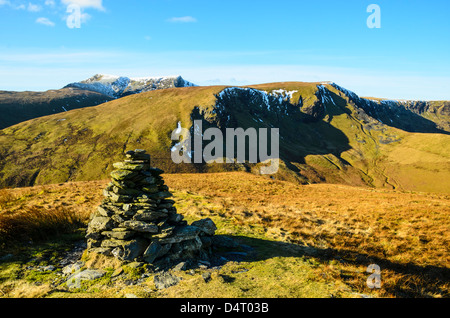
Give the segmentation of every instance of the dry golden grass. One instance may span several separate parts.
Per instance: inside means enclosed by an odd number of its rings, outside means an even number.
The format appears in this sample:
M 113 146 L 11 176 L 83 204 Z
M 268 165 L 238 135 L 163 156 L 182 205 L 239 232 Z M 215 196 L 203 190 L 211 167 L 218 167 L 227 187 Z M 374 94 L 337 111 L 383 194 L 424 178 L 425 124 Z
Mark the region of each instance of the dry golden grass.
M 101 187 L 105 184 L 102 182 L 93 182 L 85 183 L 81 182 L 57 185 L 41 186 L 29 188 L 6 189 L 0 190 L 0 243 L 15 241 L 32 240 L 42 240 L 54 235 L 70 231 L 86 224 L 94 208 L 101 200 Z
M 384 297 L 450 297 L 450 255 L 449 251 L 450 205 L 450 195 L 419 193 L 325 184 L 303 186 L 241 172 L 230 173 L 164 175 L 166 183 L 174 194 L 178 210 L 189 221 L 210 216 L 218 226 L 219 233 L 247 237 L 265 238 L 270 241 L 283 242 L 288 249 L 292 246 L 293 255 L 306 256 L 315 261 L 314 270 L 318 276 L 350 286 L 354 291 Z M 28 209 L 39 210 L 41 216 L 54 210 L 63 209 L 70 212 L 72 218 L 86 224 L 89 215 L 101 201 L 101 190 L 108 181 L 70 183 L 29 188 L 3 190 L 0 199 L 1 207 L 0 220 L 9 214 L 19 216 Z M 369 264 L 378 264 L 382 271 L 382 286 L 381 290 L 369 291 L 366 285 L 367 274 L 366 269 Z M 275 245 L 267 243 L 264 248 L 271 248 Z
M 277 181 L 244 173 L 223 173 L 211 175 L 166 175 L 166 182 L 170 188 L 205 196 L 209 202 L 221 207 L 219 214 L 223 217 L 233 219 L 238 225 L 262 226 L 268 235 L 277 239 L 308 246 L 312 254 L 324 260 L 336 260 L 343 264 L 339 276 L 346 279 L 346 282 L 361 291 L 366 290 L 364 275 L 351 275 L 347 273 L 362 273 L 372 262 L 382 267 L 384 288 L 380 291 L 380 296 L 449 296 L 449 273 L 450 255 L 449 251 L 450 205 L 450 196 L 424 193 L 414 193 L 324 184 L 301 186 L 287 182 Z

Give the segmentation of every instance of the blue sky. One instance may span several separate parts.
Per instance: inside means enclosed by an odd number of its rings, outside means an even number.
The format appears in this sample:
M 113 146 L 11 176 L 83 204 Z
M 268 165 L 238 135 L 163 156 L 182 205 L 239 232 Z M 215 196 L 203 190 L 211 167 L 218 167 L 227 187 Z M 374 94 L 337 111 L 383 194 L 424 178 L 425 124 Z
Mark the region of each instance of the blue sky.
M 243 85 L 282 81 L 332 81 L 363 96 L 407 99 L 450 100 L 450 1 L 444 0 L 417 1 L 413 0 L 359 0 L 323 1 L 281 0 L 275 1 L 235 0 L 225 1 L 183 0 L 0 0 L 0 90 L 43 90 L 59 88 L 68 83 L 85 79 L 97 73 L 113 74 L 133 77 L 179 75 L 199 85 Z M 80 28 L 68 28 L 67 23 L 67 6 L 77 4 L 82 12 Z M 369 4 L 377 4 L 380 9 L 381 28 L 369 28 L 366 21 L 373 12 L 366 12 Z

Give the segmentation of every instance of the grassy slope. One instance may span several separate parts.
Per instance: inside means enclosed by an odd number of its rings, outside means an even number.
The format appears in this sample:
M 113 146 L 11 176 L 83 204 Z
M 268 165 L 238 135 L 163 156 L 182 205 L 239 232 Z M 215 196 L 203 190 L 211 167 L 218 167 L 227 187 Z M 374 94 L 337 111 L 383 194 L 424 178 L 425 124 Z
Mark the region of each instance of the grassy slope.
M 169 151 L 171 143 L 170 134 L 180 120 L 184 128 L 191 126 L 191 111 L 197 106 L 210 113 L 215 103 L 215 96 L 224 86 L 168 89 L 130 96 L 98 106 L 31 120 L 0 131 L 0 185 L 21 185 L 57 183 L 72 180 L 96 180 L 106 177 L 112 162 L 119 159 L 123 149 L 144 148 L 151 153 L 156 164 L 164 170 L 173 172 L 192 171 L 190 167 L 185 170 L 171 163 Z M 282 143 L 283 150 L 295 155 L 282 164 L 282 170 L 278 177 L 285 180 L 298 179 L 313 182 L 326 182 L 394 188 L 421 191 L 448 192 L 450 176 L 448 146 L 450 136 L 435 134 L 430 135 L 409 133 L 378 123 L 363 122 L 350 102 L 329 84 L 325 86 L 333 93 L 337 105 L 327 102 L 325 119 L 310 123 L 297 123 L 290 119 L 279 124 L 288 132 L 288 140 Z M 313 105 L 317 99 L 315 95 L 317 83 L 286 82 L 251 86 L 269 92 L 275 89 L 298 90 L 293 97 L 294 105 L 302 96 L 304 108 Z M 240 124 L 245 127 L 256 124 L 248 114 L 239 113 Z M 260 127 L 271 127 L 273 118 L 267 117 Z M 224 167 L 216 166 L 213 171 L 223 171 Z
M 64 88 L 66 89 L 52 90 L 44 92 L 22 92 L 0 91 L 0 112 L 2 115 L 0 119 L 0 129 L 14 125 L 24 121 L 39 117 L 63 112 L 69 110 L 97 105 L 113 99 L 108 96 L 94 92 L 76 89 Z
M 69 237 L 59 234 L 56 239 L 49 237 L 46 242 L 12 248 L 4 247 L 0 256 L 11 252 L 12 257 L 0 263 L 0 289 L 4 297 L 124 297 L 128 292 L 143 297 L 357 297 L 365 294 L 375 297 L 448 297 L 450 291 L 448 235 L 450 204 L 448 195 L 417 193 L 323 184 L 304 186 L 239 172 L 201 175 L 197 174 L 164 175 L 165 181 L 174 194 L 178 211 L 190 222 L 210 216 L 218 226 L 218 234 L 228 235 L 255 249 L 241 261 L 228 263 L 220 269 L 209 269 L 174 273 L 184 279 L 179 285 L 160 291 L 155 289 L 151 272 L 148 278 L 142 279 L 142 270 L 125 269 L 124 273 L 116 279 L 110 279 L 113 272 L 118 265 L 112 262 L 106 263 L 107 275 L 102 279 L 84 284 L 80 290 L 67 290 L 58 263 L 69 249 L 74 239 L 79 240 L 82 236 Z M 90 212 L 101 201 L 101 189 L 108 181 L 72 183 L 6 190 L 2 194 L 2 208 L 1 217 L 4 213 L 21 214 L 26 207 L 32 207 L 44 214 L 62 206 L 86 222 Z M 378 264 L 381 268 L 382 289 L 370 290 L 366 285 L 368 264 Z M 56 271 L 48 272 L 39 271 L 39 266 L 56 265 Z M 207 284 L 201 276 L 207 272 L 211 273 L 211 280 Z M 99 260 L 88 264 L 93 267 L 99 266 Z M 134 285 L 126 284 L 130 281 L 140 281 Z
M 107 176 L 106 171 L 115 159 L 118 159 L 124 149 L 144 148 L 156 156 L 162 152 L 170 149 L 170 132 L 176 128 L 177 122 L 190 123 L 190 113 L 195 106 L 206 106 L 214 104 L 214 94 L 221 89 L 212 87 L 201 88 L 184 88 L 156 91 L 127 97 L 98 106 L 36 119 L 0 131 L 0 155 L 4 157 L 2 171 L 2 181 L 12 177 L 12 183 L 26 186 L 30 183 L 34 172 L 40 172 L 35 182 L 38 184 L 55 183 L 71 180 L 94 180 Z
M 345 133 L 349 138 L 350 149 L 342 154 L 342 158 L 365 173 L 370 184 L 379 187 L 385 187 L 406 190 L 423 191 L 449 193 L 450 155 L 450 136 L 441 134 L 410 133 L 375 122 L 368 123 L 360 120 L 351 104 L 346 98 L 336 105 L 347 108 L 348 113 L 333 117 L 331 124 Z M 338 93 L 335 89 L 327 85 L 329 90 Z

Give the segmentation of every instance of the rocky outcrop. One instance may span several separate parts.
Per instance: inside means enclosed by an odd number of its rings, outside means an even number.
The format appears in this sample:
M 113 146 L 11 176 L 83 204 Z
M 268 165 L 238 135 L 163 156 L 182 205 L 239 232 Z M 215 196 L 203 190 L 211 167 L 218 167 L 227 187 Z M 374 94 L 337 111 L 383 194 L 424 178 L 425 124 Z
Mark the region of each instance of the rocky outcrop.
M 138 261 L 153 264 L 157 262 L 171 264 L 185 260 L 197 258 L 207 260 L 211 254 L 211 242 L 217 228 L 211 219 L 200 220 L 188 225 L 183 216 L 177 213 L 172 196 L 162 177 L 163 171 L 150 165 L 150 156 L 142 150 L 135 150 L 126 152 L 126 160 L 113 165 L 116 169 L 111 174 L 112 180 L 103 191 L 105 199 L 92 216 L 88 226 L 87 235 L 88 252 L 94 252 L 111 256 L 126 262 Z

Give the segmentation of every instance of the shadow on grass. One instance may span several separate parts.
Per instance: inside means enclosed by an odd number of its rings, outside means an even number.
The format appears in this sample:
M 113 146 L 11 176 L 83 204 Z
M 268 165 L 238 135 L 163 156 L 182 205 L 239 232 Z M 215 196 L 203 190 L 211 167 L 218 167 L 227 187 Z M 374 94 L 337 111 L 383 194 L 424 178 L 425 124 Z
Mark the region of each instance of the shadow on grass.
M 301 245 L 291 243 L 239 236 L 227 236 L 240 243 L 242 252 L 235 253 L 235 260 L 248 261 L 246 262 L 260 261 L 276 257 L 304 257 L 326 265 L 331 261 L 335 260 L 344 265 L 352 265 L 366 268 L 373 263 L 381 267 L 381 277 L 383 283 L 383 273 L 398 277 L 397 279 L 383 284 L 382 287 L 387 294 L 395 297 L 406 298 L 418 298 L 429 297 L 433 294 L 439 294 L 444 297 L 449 297 L 450 272 L 450 268 L 429 265 L 423 266 L 411 263 L 402 264 L 398 263 L 372 255 L 341 249 L 325 248 L 320 248 Z M 346 275 L 342 274 L 341 279 L 346 280 L 348 273 Z M 370 274 L 365 272 L 358 272 L 364 274 L 368 278 Z

